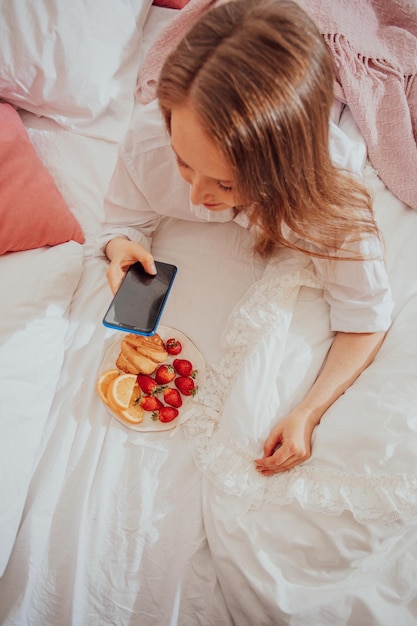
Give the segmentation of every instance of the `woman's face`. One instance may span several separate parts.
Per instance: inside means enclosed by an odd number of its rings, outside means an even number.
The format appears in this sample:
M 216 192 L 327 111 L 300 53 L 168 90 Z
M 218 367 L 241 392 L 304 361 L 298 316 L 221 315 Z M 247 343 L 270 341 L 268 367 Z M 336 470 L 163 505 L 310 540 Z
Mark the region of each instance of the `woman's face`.
M 174 108 L 171 113 L 171 143 L 177 160 L 177 164 L 181 175 L 191 186 L 191 202 L 196 205 L 202 204 L 209 210 L 218 211 L 233 207 L 240 204 L 235 188 L 236 184 L 232 170 L 222 153 L 206 132 L 189 104 L 185 104 Z

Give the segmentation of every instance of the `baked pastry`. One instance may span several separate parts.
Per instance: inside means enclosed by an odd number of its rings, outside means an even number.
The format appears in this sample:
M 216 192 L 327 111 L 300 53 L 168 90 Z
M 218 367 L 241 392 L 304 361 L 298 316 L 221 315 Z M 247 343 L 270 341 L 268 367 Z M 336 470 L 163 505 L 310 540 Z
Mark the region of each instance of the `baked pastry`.
M 124 338 L 125 344 L 131 347 L 142 355 L 158 363 L 162 363 L 168 357 L 168 353 L 165 348 L 163 341 L 157 334 L 149 337 L 130 334 Z
M 121 370 L 127 373 L 138 374 L 150 374 L 154 372 L 160 363 L 162 363 L 168 357 L 168 353 L 165 348 L 163 340 L 157 334 L 150 337 L 141 336 L 133 334 L 129 334 L 122 340 L 120 353 L 116 361 L 116 366 Z

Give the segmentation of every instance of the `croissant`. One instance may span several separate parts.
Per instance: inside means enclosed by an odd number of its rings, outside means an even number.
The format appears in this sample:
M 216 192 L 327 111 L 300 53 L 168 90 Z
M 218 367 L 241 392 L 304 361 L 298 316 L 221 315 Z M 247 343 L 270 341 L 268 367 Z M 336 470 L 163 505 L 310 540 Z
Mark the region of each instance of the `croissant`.
M 165 349 L 164 343 L 160 337 L 156 335 L 149 337 L 144 337 L 132 334 L 128 334 L 124 340 L 125 344 L 131 347 L 136 351 L 146 357 L 161 364 L 168 357 L 168 353 Z
M 166 350 L 162 339 L 157 335 L 150 337 L 145 337 L 132 334 L 128 334 L 122 341 L 121 346 L 121 351 L 116 361 L 116 366 L 121 370 L 127 373 L 138 374 L 150 374 L 155 371 L 159 363 L 161 363 L 167 358 L 168 354 Z

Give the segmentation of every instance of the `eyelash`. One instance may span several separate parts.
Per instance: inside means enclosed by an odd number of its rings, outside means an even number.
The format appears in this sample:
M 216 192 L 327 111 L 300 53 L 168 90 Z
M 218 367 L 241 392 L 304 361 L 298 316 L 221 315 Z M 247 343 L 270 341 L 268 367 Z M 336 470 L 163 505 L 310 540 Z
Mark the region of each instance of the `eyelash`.
M 175 156 L 177 163 L 178 166 L 184 168 L 188 168 L 188 167 L 176 154 Z
M 229 192 L 233 190 L 233 187 L 223 185 L 221 182 L 217 181 L 217 185 L 221 190 L 225 192 Z M 176 155 L 177 166 L 185 169 L 189 169 L 188 165 L 186 164 Z
M 217 180 L 217 185 L 222 191 L 229 192 L 233 190 L 233 188 L 229 186 L 225 186 L 221 183 L 218 181 Z

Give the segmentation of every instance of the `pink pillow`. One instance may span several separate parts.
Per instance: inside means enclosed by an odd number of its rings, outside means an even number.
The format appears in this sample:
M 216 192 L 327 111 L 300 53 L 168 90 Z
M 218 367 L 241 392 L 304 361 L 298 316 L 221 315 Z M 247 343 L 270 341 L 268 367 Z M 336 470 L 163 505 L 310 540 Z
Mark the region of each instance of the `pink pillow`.
M 190 1 L 191 0 L 154 0 L 153 5 L 161 7 L 176 9 L 181 9 L 185 7 Z
M 76 219 L 67 206 L 51 175 L 39 159 L 16 110 L 10 104 L 0 103 L 0 255 L 5 253 L 56 245 L 71 240 L 84 243 L 84 235 Z

